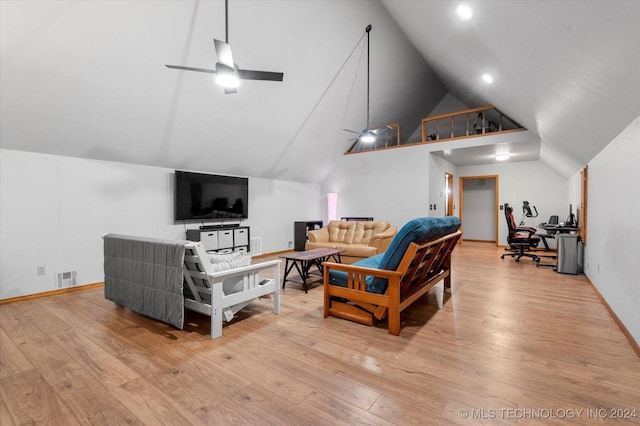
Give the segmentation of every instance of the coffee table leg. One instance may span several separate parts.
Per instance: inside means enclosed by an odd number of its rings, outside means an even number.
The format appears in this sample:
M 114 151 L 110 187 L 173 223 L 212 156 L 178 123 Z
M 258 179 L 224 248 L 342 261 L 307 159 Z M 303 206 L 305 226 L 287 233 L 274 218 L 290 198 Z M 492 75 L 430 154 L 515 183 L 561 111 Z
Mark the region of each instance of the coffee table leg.
M 307 292 L 307 283 L 306 279 L 308 274 L 308 267 L 307 262 L 303 261 L 301 265 L 298 265 L 298 261 L 294 261 L 294 263 L 299 274 L 302 279 L 303 283 L 303 287 L 306 294 Z M 302 268 L 299 267 L 302 266 Z
M 294 261 L 293 260 L 290 266 L 289 261 L 289 259 L 286 259 L 285 268 L 285 272 L 282 283 L 282 287 L 284 290 L 285 286 L 285 283 L 289 274 L 296 262 Z
M 321 257 L 323 258 L 318 258 L 314 260 L 314 263 L 319 272 L 322 277 L 324 276 L 323 271 L 322 263 L 328 260 L 328 257 Z

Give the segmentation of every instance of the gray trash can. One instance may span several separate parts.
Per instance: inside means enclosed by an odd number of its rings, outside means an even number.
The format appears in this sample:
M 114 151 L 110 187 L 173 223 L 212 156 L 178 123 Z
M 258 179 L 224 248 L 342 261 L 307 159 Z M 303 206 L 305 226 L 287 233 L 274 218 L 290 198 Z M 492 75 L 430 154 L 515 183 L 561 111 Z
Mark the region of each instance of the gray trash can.
M 579 241 L 579 236 L 571 234 L 561 234 L 557 236 L 557 265 L 556 270 L 558 273 L 573 274 L 578 274 L 579 257 L 578 259 L 579 251 L 578 247 Z

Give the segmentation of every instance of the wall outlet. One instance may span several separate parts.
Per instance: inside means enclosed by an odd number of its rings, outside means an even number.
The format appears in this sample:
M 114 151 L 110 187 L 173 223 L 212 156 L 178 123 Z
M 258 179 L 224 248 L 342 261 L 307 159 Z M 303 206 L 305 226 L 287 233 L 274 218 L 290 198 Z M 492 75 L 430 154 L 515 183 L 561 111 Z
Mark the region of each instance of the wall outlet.
M 37 266 L 37 274 L 41 276 L 44 275 L 46 275 L 46 266 L 44 265 L 40 265 L 42 266 Z
M 293 245 L 292 241 L 288 241 L 288 247 L 289 249 L 292 248 L 292 243 Z

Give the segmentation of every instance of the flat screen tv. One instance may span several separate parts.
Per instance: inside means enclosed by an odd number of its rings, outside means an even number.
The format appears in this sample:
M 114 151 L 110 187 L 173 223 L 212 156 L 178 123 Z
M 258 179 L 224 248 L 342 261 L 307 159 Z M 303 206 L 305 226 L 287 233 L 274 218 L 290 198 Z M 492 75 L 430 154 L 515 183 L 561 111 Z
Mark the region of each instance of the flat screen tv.
M 175 170 L 175 221 L 206 221 L 237 220 L 248 219 L 248 178 L 190 172 Z

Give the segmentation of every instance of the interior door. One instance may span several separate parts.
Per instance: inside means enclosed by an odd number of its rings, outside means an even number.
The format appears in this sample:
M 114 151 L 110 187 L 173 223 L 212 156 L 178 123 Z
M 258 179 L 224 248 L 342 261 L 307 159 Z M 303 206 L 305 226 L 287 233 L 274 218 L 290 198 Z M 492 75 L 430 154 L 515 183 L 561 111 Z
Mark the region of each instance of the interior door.
M 462 222 L 463 232 L 464 240 L 483 241 L 494 242 L 497 246 L 499 241 L 498 234 L 498 212 L 499 208 L 498 193 L 498 175 L 487 175 L 485 176 L 479 176 L 461 177 L 459 185 L 460 196 L 459 200 L 460 208 L 460 218 Z

